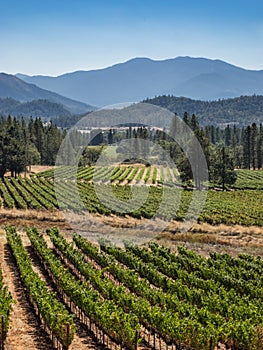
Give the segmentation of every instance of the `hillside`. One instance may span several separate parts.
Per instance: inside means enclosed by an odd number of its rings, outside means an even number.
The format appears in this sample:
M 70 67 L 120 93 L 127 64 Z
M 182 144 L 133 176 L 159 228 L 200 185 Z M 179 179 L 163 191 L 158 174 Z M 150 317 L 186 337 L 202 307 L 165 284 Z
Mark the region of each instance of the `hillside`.
M 180 117 L 187 111 L 190 115 L 195 114 L 198 118 L 202 126 L 207 125 L 214 125 L 235 124 L 239 126 L 246 126 L 255 122 L 258 124 L 263 122 L 263 96 L 242 96 L 237 98 L 213 101 L 208 102 L 199 100 L 193 100 L 188 98 L 162 95 L 151 99 L 146 99 L 143 102 L 159 106 L 177 113 Z M 48 120 L 52 119 L 59 126 L 66 127 L 70 127 L 76 123 L 81 117 L 81 115 L 72 115 L 63 105 L 45 100 L 35 100 L 28 102 L 20 102 L 11 98 L 0 98 L 0 115 L 5 116 L 11 115 L 19 117 L 22 116 L 26 118 L 31 117 L 40 117 L 44 120 Z M 104 125 L 105 127 L 114 123 L 122 123 L 123 111 L 126 118 L 123 119 L 127 121 L 127 116 L 130 115 L 130 121 L 134 116 L 134 104 L 122 110 L 111 111 L 109 120 L 109 113 L 101 111 L 92 113 L 85 120 L 89 125 L 96 126 L 98 117 L 103 118 L 103 125 L 100 121 L 100 126 Z M 164 121 L 161 121 L 159 116 L 151 115 L 151 122 L 161 127 L 167 126 Z
M 187 111 L 190 115 L 194 113 L 198 118 L 201 125 L 209 125 L 236 124 L 240 126 L 244 126 L 254 122 L 258 124 L 263 122 L 263 96 L 243 96 L 231 99 L 225 99 L 214 101 L 209 101 L 193 100 L 188 98 L 162 95 L 164 96 L 159 96 L 152 99 L 146 99 L 144 102 L 150 103 L 167 109 L 178 114 L 180 117 Z
M 204 58 L 176 57 L 176 58 L 159 61 L 152 60 L 148 58 L 137 58 L 102 69 L 86 71 L 78 71 L 61 75 L 56 77 L 46 76 L 29 76 L 18 74 L 17 76 L 27 82 L 35 84 L 42 88 L 47 89 L 71 98 L 98 106 L 105 106 L 117 103 L 126 102 L 134 102 L 142 100 L 148 97 L 152 98 L 159 95 L 168 94 L 203 100 L 216 100 L 220 98 L 231 98 L 243 95 L 263 94 L 263 71 L 258 71 L 248 70 L 232 65 L 220 60 L 213 60 Z
M 19 117 L 22 116 L 26 119 L 31 116 L 33 117 L 40 117 L 43 119 L 55 119 L 59 117 L 67 119 L 71 117 L 71 114 L 63 105 L 45 100 L 35 100 L 28 102 L 20 102 L 11 98 L 6 98 L 4 99 L 0 99 L 0 115 L 5 116 L 11 115 Z
M 27 83 L 15 76 L 3 73 L 0 73 L 0 98 L 4 99 L 9 98 L 22 102 L 29 102 L 35 100 L 47 100 L 54 103 L 62 105 L 71 113 L 75 114 L 84 113 L 93 109 L 93 107 L 84 103 L 73 100 L 47 90 L 45 90 L 33 84 Z

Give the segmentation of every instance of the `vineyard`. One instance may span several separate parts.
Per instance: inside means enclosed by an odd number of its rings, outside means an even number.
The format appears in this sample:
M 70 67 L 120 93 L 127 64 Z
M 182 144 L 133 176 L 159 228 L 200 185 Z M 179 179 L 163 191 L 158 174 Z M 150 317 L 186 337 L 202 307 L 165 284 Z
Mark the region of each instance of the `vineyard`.
M 180 185 L 180 177 L 177 169 L 173 169 L 165 166 L 147 166 L 140 164 L 135 165 L 118 165 L 110 167 L 95 166 L 87 167 L 79 167 L 76 169 L 75 167 L 65 166 L 55 169 L 57 170 L 52 169 L 36 174 L 36 176 L 52 179 L 55 176 L 61 179 L 74 179 L 101 182 L 107 183 L 108 182 L 115 184 L 135 184 L 142 183 L 151 185 L 156 184 L 170 184 L 174 183 Z
M 20 278 L 27 292 L 27 302 L 32 305 L 53 345 L 54 349 L 71 349 L 78 327 L 87 327 L 97 342 L 109 349 L 198 350 L 211 350 L 225 348 L 235 350 L 263 350 L 263 344 L 263 263 L 262 259 L 243 254 L 234 258 L 226 254 L 211 253 L 208 259 L 183 247 L 178 247 L 177 254 L 155 243 L 150 243 L 148 247 L 140 247 L 124 241 L 125 249 L 113 245 L 108 241 L 102 240 L 97 247 L 78 234 L 74 234 L 70 239 L 65 239 L 57 228 L 48 229 L 45 236 L 34 228 L 27 228 L 26 233 L 35 256 L 45 272 L 46 278 L 52 282 L 52 291 L 47 292 L 46 282 L 32 268 L 33 262 L 29 256 L 22 241 L 21 236 L 13 226 L 5 228 L 8 246 L 13 255 Z M 1 298 L 0 313 L 8 318 L 10 311 L 11 297 L 4 287 L 4 298 Z M 5 333 L 9 327 L 5 322 Z
M 88 343 L 95 340 L 95 350 L 101 346 L 111 350 L 263 350 L 263 260 L 244 254 L 233 257 L 227 254 L 211 253 L 207 259 L 187 248 L 179 247 L 176 253 L 153 242 L 146 247 L 139 247 L 125 241 L 123 249 L 106 240 L 100 240 L 99 245 L 95 245 L 76 233 L 66 239 L 56 228 L 48 228 L 45 235 L 33 227 L 24 229 L 7 226 L 5 230 L 6 245 L 9 253 L 3 250 L 0 271 L 0 350 L 9 349 L 8 337 L 12 328 L 12 309 L 17 302 L 5 281 L 7 264 L 5 254 L 10 254 L 14 268 L 22 287 L 25 301 L 38 321 L 52 349 L 63 350 L 77 350 L 85 348 L 84 343 L 80 341 L 79 334 L 84 332 Z M 162 166 L 128 165 L 106 167 L 84 167 L 76 169 L 72 167 L 63 167 L 27 177 L 9 178 L 0 179 L 0 206 L 8 212 L 17 209 L 22 212 L 30 209 L 38 213 L 56 213 L 61 210 L 77 213 L 87 212 L 116 219 L 115 216 L 152 219 L 158 212 L 158 217 L 164 220 L 183 221 L 189 210 L 194 191 L 189 184 L 181 184 L 177 170 Z M 237 170 L 237 180 L 234 186 L 226 192 L 214 187 L 208 190 L 205 204 L 197 221 L 215 225 L 223 223 L 227 225 L 263 226 L 263 176 L 261 171 Z M 136 206 L 134 210 L 128 211 L 131 198 Z M 102 203 L 100 194 L 106 194 Z
M 0 183 L 1 206 L 8 209 L 22 209 L 51 210 L 57 209 L 78 211 L 87 210 L 91 213 L 98 213 L 102 215 L 108 215 L 113 214 L 122 216 L 127 214 L 137 219 L 145 218 L 150 219 L 158 212 L 158 217 L 165 220 L 173 220 L 182 221 L 185 217 L 194 191 L 177 186 L 178 176 L 175 170 L 163 167 L 159 168 L 138 165 L 134 166 L 119 166 L 107 168 L 101 167 L 95 171 L 94 167 L 79 168 L 76 176 L 73 168 L 64 167 L 60 168 L 55 183 L 53 170 L 28 178 L 4 178 Z M 263 217 L 262 210 L 263 194 L 260 182 L 262 178 L 261 171 L 251 172 L 240 170 L 237 183 L 240 189 L 228 191 L 209 190 L 205 205 L 199 217 L 199 221 L 214 225 L 222 223 L 229 225 L 238 224 L 248 226 L 263 226 Z M 135 204 L 138 203 L 136 210 L 129 212 L 129 206 L 126 211 L 126 203 L 133 197 L 132 189 L 134 182 L 138 184 L 136 193 Z M 98 192 L 109 193 L 109 189 L 114 193 L 111 198 L 106 197 L 103 204 L 98 196 Z M 253 178 L 251 182 L 255 184 L 254 189 L 246 189 L 245 183 L 249 181 L 249 177 Z M 145 193 L 141 184 L 147 184 L 148 195 L 145 199 Z M 74 180 L 77 176 L 77 184 Z M 258 183 L 254 179 L 258 177 Z
M 0 265 L 0 350 L 4 350 L 4 342 L 8 331 L 10 315 L 12 303 L 12 297 L 6 286 L 4 285 L 3 280 L 2 271 Z
M 261 170 L 244 170 L 239 169 L 241 170 L 237 170 L 237 180 L 234 186 L 234 188 L 239 189 L 249 189 L 262 190 L 263 188 L 263 171 Z
M 139 165 L 129 166 L 127 171 L 127 166 L 123 165 L 119 165 L 115 167 L 104 168 L 96 167 L 78 167 L 76 175 L 76 169 L 73 167 L 62 167 L 56 170 L 52 169 L 36 174 L 35 176 L 47 178 L 51 179 L 54 178 L 54 174 L 56 171 L 56 176 L 65 179 L 72 179 L 77 177 L 79 180 L 96 181 L 104 180 L 104 182 L 111 182 L 116 184 L 145 183 L 152 185 L 170 184 L 187 185 L 180 182 L 180 177 L 177 169 L 161 166 L 151 166 L 147 167 L 141 164 Z M 241 190 L 246 189 L 259 190 L 263 189 L 263 170 L 251 170 L 239 169 L 236 170 L 237 180 L 233 187 L 235 189 L 239 189 Z M 95 171 L 96 176 L 93 175 Z

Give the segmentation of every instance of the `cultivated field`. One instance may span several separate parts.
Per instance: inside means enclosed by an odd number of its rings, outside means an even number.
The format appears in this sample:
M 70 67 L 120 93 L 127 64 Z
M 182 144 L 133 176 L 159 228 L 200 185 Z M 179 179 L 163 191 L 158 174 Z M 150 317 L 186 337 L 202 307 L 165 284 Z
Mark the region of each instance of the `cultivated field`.
M 86 332 L 85 340 L 88 348 L 92 348 L 92 341 L 96 338 L 97 343 L 112 349 L 210 349 L 226 347 L 236 349 L 262 349 L 262 316 L 261 312 L 262 296 L 262 276 L 263 261 L 241 253 L 236 259 L 226 254 L 211 253 L 208 259 L 185 248 L 179 246 L 177 254 L 152 242 L 148 248 L 142 248 L 126 243 L 125 250 L 112 245 L 103 240 L 98 248 L 77 233 L 67 240 L 56 228 L 48 229 L 48 235 L 43 235 L 37 230 L 31 227 L 20 233 L 11 227 L 6 227 L 7 244 L 6 248 L 11 266 L 16 272 L 16 282 L 24 286 L 25 300 L 40 318 L 46 329 L 41 336 L 45 342 L 48 333 L 53 340 L 53 348 L 65 348 L 80 349 L 85 344 L 80 335 Z M 28 342 L 34 340 L 29 337 Z M 57 313 L 52 312 L 57 308 Z
M 185 188 L 179 183 L 174 169 L 165 168 L 148 167 L 136 165 L 137 166 L 118 166 L 114 168 L 101 168 L 94 173 L 94 167 L 81 168 L 76 175 L 72 169 L 62 168 L 58 174 L 54 185 L 54 175 L 52 170 L 27 178 L 6 178 L 0 182 L 0 193 L 2 207 L 8 209 L 27 209 L 46 210 L 67 209 L 77 211 L 86 210 L 90 213 L 98 213 L 102 215 L 109 215 L 113 214 L 121 216 L 123 211 L 118 211 L 118 201 L 125 208 L 125 201 L 129 201 L 132 197 L 131 185 L 137 182 L 139 189 L 141 183 L 147 184 L 149 193 L 145 202 L 145 192 L 137 191 L 135 200 L 138 204 L 139 208 L 129 213 L 125 210 L 125 213 L 135 218 L 152 218 L 158 210 L 159 219 L 183 221 L 193 196 L 193 191 Z M 199 218 L 199 222 L 206 222 L 213 225 L 222 224 L 230 225 L 263 226 L 263 214 L 261 207 L 263 200 L 263 177 L 261 171 L 253 172 L 238 171 L 237 187 L 229 191 L 223 191 L 210 189 L 207 196 L 207 200 Z M 111 189 L 116 197 L 117 204 L 112 209 L 111 202 L 102 204 L 97 194 L 98 187 L 101 193 L 108 193 L 110 182 L 112 185 Z M 253 183 L 254 187 L 248 187 L 247 182 Z M 165 205 L 158 209 L 165 200 Z M 73 180 L 77 177 L 77 183 Z M 164 185 L 167 190 L 164 192 Z
M 209 189 L 206 203 L 198 220 L 188 232 L 180 233 L 180 225 L 189 207 L 193 192 L 189 185 L 181 183 L 176 170 L 163 167 L 149 167 L 137 164 L 96 169 L 92 167 L 80 168 L 76 175 L 73 168 L 61 167 L 54 180 L 54 170 L 50 169 L 30 177 L 13 179 L 6 177 L 0 184 L 1 209 L 0 222 L 0 260 L 1 264 L 0 285 L 0 322 L 1 328 L 0 349 L 73 349 L 147 349 L 169 350 L 180 349 L 213 349 L 263 350 L 262 293 L 263 222 L 262 203 L 263 176 L 261 171 L 237 170 L 238 178 L 236 184 L 230 190 Z M 112 232 L 118 232 L 129 227 L 137 227 L 143 220 L 146 235 L 151 233 L 153 226 L 151 219 L 161 203 L 165 192 L 165 205 L 159 213 L 158 220 L 170 221 L 165 231 L 152 239 L 150 245 L 138 247 L 126 242 L 125 249 L 117 247 L 104 239 L 97 247 L 85 239 L 85 230 L 76 235 L 64 216 L 71 211 L 77 215 L 86 211 L 93 217 L 88 234 L 99 232 L 106 223 Z M 135 185 L 139 188 L 146 184 L 149 192 L 148 198 L 143 201 L 138 191 L 136 200 L 144 204 L 131 213 L 124 213 L 101 203 L 97 195 L 98 187 L 106 193 L 111 187 L 117 201 L 125 202 L 132 198 L 131 185 Z M 10 310 L 11 295 L 14 301 Z

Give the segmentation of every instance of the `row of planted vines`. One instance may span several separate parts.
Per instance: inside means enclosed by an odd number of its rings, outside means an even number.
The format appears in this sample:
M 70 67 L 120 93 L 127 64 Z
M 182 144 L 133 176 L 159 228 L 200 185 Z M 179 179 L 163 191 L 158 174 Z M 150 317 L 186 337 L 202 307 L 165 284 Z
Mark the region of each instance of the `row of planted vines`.
M 10 321 L 10 315 L 12 307 L 12 301 L 13 303 L 12 297 L 6 286 L 4 284 L 2 271 L 0 266 L 0 350 L 4 349 L 5 340 L 9 329 Z
M 27 252 L 22 243 L 21 237 L 19 235 L 13 227 L 7 227 L 6 230 L 7 241 L 17 265 L 21 279 L 26 290 L 28 299 L 34 308 L 36 313 L 40 319 L 52 339 L 54 348 L 67 349 L 73 340 L 76 329 L 73 320 L 73 316 L 67 310 L 64 304 L 58 301 L 55 294 L 50 292 L 45 283 L 32 268 L 32 264 Z
M 43 177 L 51 179 L 55 177 L 63 179 L 75 179 L 87 181 L 94 181 L 106 183 L 124 184 L 129 183 L 136 184 L 140 183 L 159 184 L 168 183 L 166 184 L 176 183 L 180 184 L 180 180 L 178 171 L 162 165 L 160 166 L 147 166 L 140 164 L 135 165 L 121 165 L 106 167 L 101 166 L 81 167 L 63 167 L 43 172 L 35 175 L 38 177 Z
M 133 184 L 140 183 L 146 183 L 154 185 L 166 183 L 167 184 L 174 184 L 183 185 L 180 182 L 180 174 L 176 168 L 172 169 L 163 165 L 157 166 L 152 165 L 148 167 L 142 164 L 138 165 L 120 165 L 109 167 L 94 166 L 86 167 L 62 167 L 55 170 L 53 169 L 36 174 L 35 176 L 52 179 L 55 175 L 62 179 L 72 179 L 77 178 L 78 180 L 91 181 L 108 182 L 120 184 L 133 183 Z M 233 186 L 234 189 L 247 189 L 258 190 L 263 189 L 263 170 L 236 169 L 237 180 Z

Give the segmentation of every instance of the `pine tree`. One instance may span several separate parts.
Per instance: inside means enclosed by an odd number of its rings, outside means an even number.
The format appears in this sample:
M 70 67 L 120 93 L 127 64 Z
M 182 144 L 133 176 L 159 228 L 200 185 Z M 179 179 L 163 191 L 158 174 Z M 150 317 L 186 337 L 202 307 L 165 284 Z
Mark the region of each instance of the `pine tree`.
M 257 134 L 258 132 L 257 127 L 255 123 L 253 123 L 251 127 L 251 144 L 250 142 L 251 150 L 250 152 L 251 156 L 251 164 L 254 171 L 256 168 L 257 151 L 256 146 Z
M 262 168 L 263 160 L 263 154 L 262 156 L 263 150 L 263 129 L 262 124 L 260 124 L 258 132 L 258 135 L 256 144 L 257 162 L 257 168 L 260 169 Z
M 233 159 L 230 155 L 229 150 L 224 147 L 220 147 L 215 149 L 214 150 L 213 162 L 211 162 L 209 171 L 210 179 L 211 180 L 216 183 L 222 186 L 223 191 L 224 190 L 226 189 L 226 185 L 232 185 L 235 183 L 236 179 L 236 174 L 234 170 L 234 166 Z
M 251 128 L 252 127 L 248 126 L 244 129 L 243 130 L 242 140 L 243 150 L 243 167 L 246 169 L 250 169 L 251 163 Z

